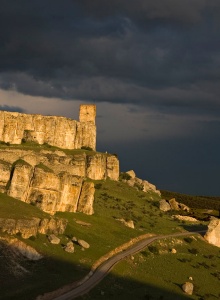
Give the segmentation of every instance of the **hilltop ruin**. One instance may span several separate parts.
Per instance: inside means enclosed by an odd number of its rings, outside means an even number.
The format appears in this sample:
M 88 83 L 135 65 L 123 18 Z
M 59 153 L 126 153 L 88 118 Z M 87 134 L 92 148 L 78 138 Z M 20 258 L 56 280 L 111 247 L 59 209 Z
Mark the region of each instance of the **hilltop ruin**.
M 83 147 L 88 147 L 96 151 L 96 127 L 95 123 L 96 113 L 96 105 L 80 105 L 79 121 L 73 120 L 68 118 L 57 116 L 46 116 L 34 114 L 26 114 L 15 112 L 0 111 L 0 141 L 12 144 L 20 144 L 23 142 L 34 142 L 40 144 L 47 144 L 65 149 L 79 149 Z

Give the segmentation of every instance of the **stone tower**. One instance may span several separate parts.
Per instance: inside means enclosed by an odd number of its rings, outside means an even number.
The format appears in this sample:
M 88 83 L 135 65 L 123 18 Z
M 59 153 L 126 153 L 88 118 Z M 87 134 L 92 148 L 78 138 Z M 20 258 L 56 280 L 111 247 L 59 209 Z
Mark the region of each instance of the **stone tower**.
M 83 104 L 84 105 L 80 105 L 79 121 L 82 122 L 92 122 L 95 126 L 96 110 L 96 105 L 92 105 L 92 104 L 87 105 Z

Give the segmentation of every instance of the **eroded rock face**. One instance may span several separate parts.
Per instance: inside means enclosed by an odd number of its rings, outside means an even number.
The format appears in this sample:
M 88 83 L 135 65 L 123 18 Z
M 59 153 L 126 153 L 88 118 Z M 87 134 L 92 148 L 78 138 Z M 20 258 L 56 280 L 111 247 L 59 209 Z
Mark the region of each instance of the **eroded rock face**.
M 114 155 L 108 155 L 107 158 L 107 163 L 106 174 L 106 178 L 108 177 L 113 180 L 118 181 L 119 177 L 119 162 L 118 158 Z
M 218 247 L 220 247 L 220 219 L 219 219 L 212 217 L 212 218 L 208 226 L 208 229 L 204 237 L 209 243 L 214 245 Z
M 0 160 L 0 192 L 5 193 L 7 189 L 7 185 L 10 179 L 11 170 L 12 166 L 9 162 L 6 162 L 2 160 Z
M 94 183 L 92 182 L 84 182 L 79 200 L 78 204 L 77 211 L 82 212 L 89 215 L 92 215 L 94 212 L 93 206 L 95 189 L 94 187 Z
M 66 211 L 73 212 L 80 211 L 89 214 L 93 214 L 94 188 L 94 183 L 84 182 L 88 178 L 94 180 L 104 180 L 108 178 L 114 180 L 118 180 L 119 176 L 119 161 L 116 156 L 105 153 L 87 152 L 74 152 L 77 154 L 69 155 L 60 150 L 54 151 L 43 150 L 39 147 L 39 152 L 29 150 L 5 149 L 0 151 L 0 191 L 7 193 L 10 196 L 25 202 L 35 205 L 39 208 L 48 213 L 53 214 L 57 211 Z M 52 116 L 30 115 L 14 112 L 0 112 L 0 140 L 7 143 L 20 144 L 23 142 L 34 142 L 41 145 L 45 143 L 65 149 L 78 149 L 85 147 L 95 150 L 96 144 L 96 127 L 95 123 L 96 113 L 96 105 L 80 105 L 79 122 L 68 118 Z
M 15 112 L 0 111 L 0 140 L 6 142 L 13 144 L 21 144 L 22 141 L 29 141 L 41 144 L 47 143 L 54 146 L 67 149 L 79 149 L 82 147 L 89 147 L 95 150 L 96 146 L 96 127 L 95 125 L 96 109 L 95 105 L 81 105 L 80 110 L 80 122 L 70 119 L 64 117 L 52 116 L 32 115 Z
M 169 205 L 170 203 L 171 210 L 178 210 L 176 211 L 180 210 L 179 205 L 179 203 L 175 200 L 177 199 L 173 198 L 169 200 Z
M 63 234 L 66 228 L 67 224 L 67 220 L 63 219 L 53 219 L 55 218 L 47 219 L 34 218 L 28 219 L 10 219 L 0 218 L 0 230 L 4 232 L 6 232 L 13 235 L 19 233 L 20 233 L 23 238 L 26 239 L 32 236 L 36 236 L 38 234 L 36 233 L 46 234 L 50 233 L 57 234 Z
M 90 189 L 84 181 L 86 177 L 97 180 L 109 178 L 117 181 L 119 174 L 119 163 L 117 158 L 113 155 L 98 153 L 87 155 L 85 153 L 73 155 L 67 155 L 61 151 L 54 152 L 43 150 L 37 155 L 32 151 L 18 151 L 10 149 L 0 151 L 0 159 L 6 157 L 10 162 L 0 160 L 0 167 L 3 171 L 0 175 L 0 188 L 9 195 L 20 200 L 34 205 L 48 213 L 53 214 L 57 211 L 64 211 L 75 212 L 80 210 L 85 213 L 92 214 L 93 210 L 91 206 L 94 200 L 94 195 L 95 189 L 89 183 Z
M 161 201 L 160 199 L 159 206 L 160 210 L 165 212 L 171 210 L 170 204 L 164 199 L 162 199 Z
M 12 197 L 16 198 L 22 201 L 26 202 L 27 196 L 28 191 L 33 172 L 33 168 L 29 164 L 22 160 L 17 163 L 16 163 L 13 174 L 9 190 L 8 191 L 8 195 Z

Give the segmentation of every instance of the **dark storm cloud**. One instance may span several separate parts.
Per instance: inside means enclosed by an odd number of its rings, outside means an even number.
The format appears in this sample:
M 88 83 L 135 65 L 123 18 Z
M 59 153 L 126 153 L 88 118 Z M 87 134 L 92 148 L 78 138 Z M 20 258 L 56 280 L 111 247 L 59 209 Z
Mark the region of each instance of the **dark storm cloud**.
M 15 112 L 19 112 L 23 113 L 25 112 L 24 109 L 21 108 L 16 106 L 1 105 L 0 106 L 0 111 L 6 111 Z
M 133 1 L 129 0 L 105 1 L 101 0 L 59 1 L 54 0 L 30 2 L 23 0 L 19 2 L 13 1 L 1 1 L 0 22 L 0 35 L 1 39 L 0 52 L 0 87 L 4 89 L 15 89 L 25 94 L 68 99 L 93 100 L 120 103 L 135 103 L 142 106 L 151 106 L 165 113 L 168 110 L 174 113 L 193 112 L 206 112 L 219 109 L 220 47 L 219 24 L 218 20 L 220 4 L 217 0 L 191 0 L 181 1 L 173 0 L 153 1 L 141 0 Z
M 129 0 L 116 0 L 110 1 L 96 0 L 92 1 L 88 0 L 79 0 L 79 3 L 84 6 L 84 10 L 88 15 L 92 14 L 98 18 L 101 18 L 114 15 L 125 16 L 132 19 L 132 20 L 145 22 L 149 20 L 156 19 L 165 19 L 184 22 L 184 23 L 191 22 L 195 22 L 200 21 L 205 9 L 220 7 L 217 1 L 197 0 L 187 0 L 183 1 L 171 0 L 135 0 L 137 1 Z

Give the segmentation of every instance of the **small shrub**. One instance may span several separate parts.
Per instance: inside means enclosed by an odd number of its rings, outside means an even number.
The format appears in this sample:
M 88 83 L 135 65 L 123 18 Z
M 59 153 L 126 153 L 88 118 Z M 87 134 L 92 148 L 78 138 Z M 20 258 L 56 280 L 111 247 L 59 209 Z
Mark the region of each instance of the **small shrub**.
M 199 253 L 198 249 L 194 248 L 190 248 L 192 249 L 188 249 L 188 252 L 192 253 L 190 254 L 195 254 L 195 255 Z
M 82 146 L 81 149 L 89 151 L 93 151 L 94 150 L 90 147 L 86 146 Z
M 131 178 L 131 177 L 128 173 L 124 172 L 122 172 L 121 174 L 120 172 L 119 180 L 130 180 Z
M 99 183 L 95 184 L 95 189 L 101 189 L 102 185 L 102 183 Z
M 159 251 L 157 247 L 155 246 L 148 246 L 149 251 L 154 254 L 159 254 Z
M 189 237 L 185 237 L 187 238 L 184 238 L 184 241 L 190 244 L 193 242 L 193 239 Z

